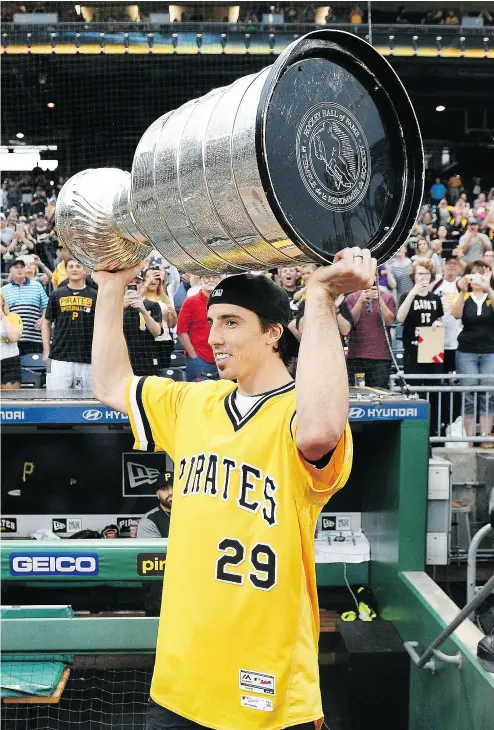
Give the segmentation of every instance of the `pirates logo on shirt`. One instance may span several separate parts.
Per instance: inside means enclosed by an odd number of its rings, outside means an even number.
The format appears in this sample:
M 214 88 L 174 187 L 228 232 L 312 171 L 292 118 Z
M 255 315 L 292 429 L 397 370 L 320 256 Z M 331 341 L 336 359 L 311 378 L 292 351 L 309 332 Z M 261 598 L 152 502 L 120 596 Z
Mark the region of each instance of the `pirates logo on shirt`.
M 329 210 L 338 211 L 346 211 L 355 207 L 364 197 L 368 189 L 370 178 L 370 152 L 366 137 L 361 126 L 353 114 L 340 104 L 329 102 L 323 102 L 311 108 L 303 117 L 298 128 L 296 142 L 296 153 L 298 168 L 304 185 L 311 196 L 320 204 Z

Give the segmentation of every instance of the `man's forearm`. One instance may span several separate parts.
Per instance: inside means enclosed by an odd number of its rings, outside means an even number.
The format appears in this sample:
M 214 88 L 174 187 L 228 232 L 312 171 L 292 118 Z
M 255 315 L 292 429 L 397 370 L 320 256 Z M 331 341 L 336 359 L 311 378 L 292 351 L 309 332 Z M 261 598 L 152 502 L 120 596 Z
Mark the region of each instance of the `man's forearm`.
M 363 302 L 364 301 L 362 295 L 360 295 L 355 303 L 354 307 L 351 310 L 351 315 L 354 322 L 355 324 L 359 321 L 361 314 L 362 310 Z
M 93 389 L 95 397 L 107 404 L 125 412 L 125 404 L 122 398 L 122 384 L 133 374 L 123 330 L 123 309 L 124 287 L 120 282 L 102 281 L 99 286 L 95 312 L 95 319 L 92 349 L 92 365 Z M 117 403 L 112 394 L 118 390 Z
M 415 293 L 412 289 L 407 295 L 405 299 L 399 308 L 397 314 L 397 319 L 399 323 L 403 323 L 409 313 L 412 302 L 415 297 Z
M 385 323 L 387 327 L 389 327 L 393 324 L 395 317 L 395 316 L 394 312 L 390 309 L 389 309 L 381 297 L 381 303 L 382 311 Z
M 193 358 L 197 358 L 197 354 L 191 342 L 189 335 L 185 333 L 178 334 L 178 338 L 183 346 L 188 355 Z
M 150 334 L 155 338 L 161 335 L 163 330 L 162 329 L 161 323 L 157 322 L 147 310 L 143 314 L 144 319 L 147 328 Z
M 51 323 L 49 320 L 43 319 L 42 328 L 41 335 L 42 333 L 43 353 L 49 356 L 50 348 Z
M 297 425 L 297 446 L 306 458 L 312 461 L 322 458 L 336 446 L 344 430 L 348 415 L 349 390 L 346 364 L 336 319 L 334 303 L 329 293 L 323 290 L 309 287 L 306 299 L 303 334 L 298 359 L 296 379 Z

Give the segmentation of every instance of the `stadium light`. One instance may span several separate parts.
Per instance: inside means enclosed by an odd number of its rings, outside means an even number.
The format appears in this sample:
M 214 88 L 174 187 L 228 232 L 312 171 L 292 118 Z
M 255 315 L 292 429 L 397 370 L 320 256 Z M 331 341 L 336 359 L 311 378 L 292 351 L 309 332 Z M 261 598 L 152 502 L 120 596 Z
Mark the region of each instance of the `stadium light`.
M 445 111 L 445 106 L 443 105 L 439 105 L 436 107 L 436 111 L 438 112 L 442 112 Z
M 22 132 L 18 132 L 16 135 L 16 136 L 18 139 L 22 139 L 24 138 L 24 134 Z
M 51 109 L 55 108 L 55 103 L 53 102 L 48 102 L 47 105 L 47 107 Z

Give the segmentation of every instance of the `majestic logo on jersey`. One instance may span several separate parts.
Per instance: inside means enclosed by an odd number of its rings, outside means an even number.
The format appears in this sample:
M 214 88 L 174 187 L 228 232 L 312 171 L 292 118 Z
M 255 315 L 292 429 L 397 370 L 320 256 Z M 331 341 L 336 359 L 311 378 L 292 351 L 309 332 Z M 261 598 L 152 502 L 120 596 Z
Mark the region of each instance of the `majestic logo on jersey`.
M 129 481 L 129 486 L 133 489 L 144 484 L 153 484 L 157 482 L 160 474 L 159 470 L 153 468 L 149 468 L 141 464 L 129 461 L 127 464 L 127 469 Z
M 370 153 L 367 140 L 360 124 L 351 112 L 341 105 L 333 102 L 323 102 L 313 107 L 305 114 L 298 127 L 296 143 L 296 153 L 298 168 L 304 185 L 311 196 L 321 205 L 330 210 L 337 211 L 346 211 L 355 207 L 365 197 L 370 181 Z
M 252 692 L 274 696 L 275 694 L 275 676 L 268 674 L 241 669 L 239 671 L 239 689 L 246 690 Z
M 179 482 L 179 487 L 183 496 L 200 494 L 204 494 L 226 500 L 235 499 L 239 508 L 254 513 L 260 513 L 265 522 L 271 527 L 277 524 L 277 509 L 278 505 L 275 497 L 278 487 L 273 478 L 266 474 L 259 468 L 244 462 L 239 464 L 233 459 L 225 457 L 222 459 L 215 453 L 207 454 L 201 453 L 187 458 L 183 458 L 180 463 Z M 239 487 L 233 490 L 232 485 L 234 481 Z M 237 479 L 232 478 L 236 473 Z

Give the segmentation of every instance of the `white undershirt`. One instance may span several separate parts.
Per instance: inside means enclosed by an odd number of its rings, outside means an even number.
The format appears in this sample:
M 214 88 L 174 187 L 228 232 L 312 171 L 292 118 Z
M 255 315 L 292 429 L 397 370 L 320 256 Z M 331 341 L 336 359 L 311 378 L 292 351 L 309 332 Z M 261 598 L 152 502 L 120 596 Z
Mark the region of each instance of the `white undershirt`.
M 237 390 L 235 402 L 236 406 L 241 416 L 244 417 L 257 402 L 263 397 L 262 395 L 248 396 L 240 395 Z
M 487 298 L 487 293 L 484 293 L 482 297 L 479 299 L 476 294 L 472 293 L 471 298 L 475 303 L 477 307 L 477 316 L 481 316 L 482 312 L 482 307 L 484 302 Z

